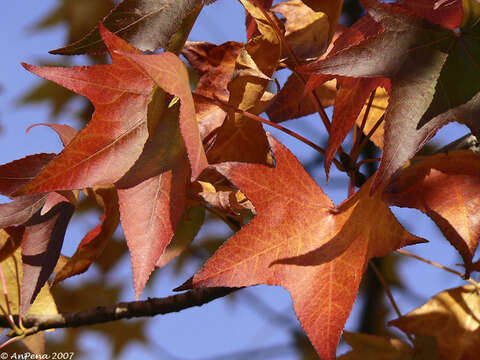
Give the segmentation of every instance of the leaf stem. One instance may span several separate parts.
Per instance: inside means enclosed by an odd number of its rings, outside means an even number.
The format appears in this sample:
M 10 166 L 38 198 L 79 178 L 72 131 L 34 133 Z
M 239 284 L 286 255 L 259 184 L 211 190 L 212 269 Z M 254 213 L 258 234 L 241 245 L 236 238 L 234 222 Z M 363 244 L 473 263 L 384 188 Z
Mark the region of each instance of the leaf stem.
M 325 154 L 325 150 L 311 141 L 305 138 L 299 134 L 280 125 L 265 119 L 259 116 L 240 109 L 234 107 L 229 104 L 225 103 L 219 99 L 215 99 L 199 94 L 193 93 L 193 96 L 210 102 L 228 111 L 229 110 L 234 111 L 240 113 L 244 116 L 256 121 L 266 124 L 275 128 L 301 141 L 323 155 Z M 342 170 L 343 168 L 342 164 L 338 160 L 334 158 L 333 161 L 339 170 Z
M 369 263 L 370 266 L 375 273 L 377 277 L 385 291 L 398 317 L 402 317 L 402 313 L 401 313 L 387 284 L 381 273 L 373 261 L 370 260 Z M 412 337 L 409 333 L 405 333 L 408 338 L 411 342 L 413 345 L 413 341 L 414 341 Z
M 361 125 L 360 125 L 358 133 L 355 133 L 354 141 L 351 152 L 349 153 L 351 157 L 353 153 L 360 144 L 360 140 L 366 124 L 370 110 L 372 106 L 375 97 L 376 91 L 376 87 L 372 92 L 369 98 L 369 100 L 364 114 Z
M 445 271 L 449 272 L 458 276 L 464 279 L 464 275 L 461 273 L 455 270 L 438 263 L 435 262 L 424 258 L 409 252 L 401 249 L 397 249 L 396 252 L 406 256 L 408 256 L 436 267 Z M 470 278 L 469 279 L 465 279 L 468 281 L 477 287 L 478 287 L 479 284 L 474 280 Z
M 283 44 L 286 49 L 293 60 L 296 66 L 300 66 L 300 62 L 294 53 L 282 31 L 279 28 L 277 24 L 270 16 L 270 15 L 257 0 L 252 0 L 255 5 L 260 9 L 267 20 L 274 30 L 276 34 Z M 319 114 L 324 125 L 328 133 L 330 133 L 331 123 L 330 125 L 330 120 L 319 100 L 318 96 L 313 92 L 309 92 L 308 95 L 311 99 L 316 109 Z M 303 75 L 299 73 L 294 69 L 290 69 L 302 82 L 305 86 L 307 82 Z
M 366 145 L 371 137 L 383 122 L 385 117 L 385 114 L 383 114 L 368 133 L 357 148 L 351 153 L 350 157 L 352 160 L 352 162 L 356 162 L 362 150 Z

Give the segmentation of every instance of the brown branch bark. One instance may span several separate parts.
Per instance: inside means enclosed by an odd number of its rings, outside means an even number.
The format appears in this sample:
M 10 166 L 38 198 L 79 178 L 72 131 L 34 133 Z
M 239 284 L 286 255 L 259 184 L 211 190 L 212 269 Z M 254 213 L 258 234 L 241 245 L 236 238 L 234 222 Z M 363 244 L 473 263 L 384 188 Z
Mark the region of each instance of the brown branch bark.
M 160 314 L 165 314 L 179 311 L 196 306 L 201 306 L 209 302 L 230 294 L 241 288 L 229 288 L 219 287 L 217 288 L 194 289 L 184 293 L 163 298 L 152 298 L 142 301 L 125 302 L 107 306 L 99 306 L 89 309 L 76 312 L 55 314 L 53 315 L 27 315 L 22 318 L 23 326 L 29 329 L 28 333 L 31 334 L 47 329 L 76 327 L 139 317 L 151 317 Z M 10 324 L 5 317 L 0 317 L 0 327 L 11 328 Z M 15 316 L 15 322 L 18 323 L 18 316 Z

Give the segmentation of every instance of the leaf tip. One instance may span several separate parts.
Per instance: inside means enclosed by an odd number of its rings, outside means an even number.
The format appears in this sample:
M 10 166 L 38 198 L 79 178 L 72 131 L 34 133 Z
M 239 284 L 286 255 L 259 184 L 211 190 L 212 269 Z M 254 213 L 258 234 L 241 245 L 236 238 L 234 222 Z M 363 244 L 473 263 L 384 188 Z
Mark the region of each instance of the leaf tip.
M 193 281 L 193 277 L 192 277 L 186 281 L 181 285 L 178 287 L 173 289 L 173 291 L 178 292 L 193 289 L 194 287 Z

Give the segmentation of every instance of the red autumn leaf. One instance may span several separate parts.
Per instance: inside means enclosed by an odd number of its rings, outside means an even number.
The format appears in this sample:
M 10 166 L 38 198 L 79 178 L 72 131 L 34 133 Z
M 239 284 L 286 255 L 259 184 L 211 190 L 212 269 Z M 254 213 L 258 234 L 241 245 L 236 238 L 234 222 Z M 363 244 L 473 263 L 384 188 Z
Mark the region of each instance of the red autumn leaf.
M 45 126 L 49 127 L 56 132 L 60 139 L 64 147 L 68 145 L 71 141 L 76 136 L 77 132 L 74 128 L 68 125 L 64 124 L 58 124 L 40 123 L 36 123 L 38 124 L 34 124 L 27 128 L 26 132 L 28 132 L 33 128 L 39 126 Z
M 189 161 L 191 165 L 191 180 L 196 179 L 208 164 L 201 140 L 196 119 L 194 103 L 190 89 L 188 72 L 183 62 L 175 55 L 171 53 L 165 53 L 154 55 L 143 55 L 131 53 L 125 55 L 132 60 L 144 70 L 153 80 L 157 85 L 167 92 L 176 96 L 180 99 L 179 128 L 184 141 Z
M 113 60 L 112 64 L 87 67 L 59 68 L 55 67 L 40 67 L 24 64 L 26 68 L 36 74 L 89 98 L 95 106 L 95 112 L 91 120 L 64 149 L 60 154 L 43 169 L 37 177 L 20 190 L 21 194 L 66 189 L 79 189 L 97 185 L 114 183 L 131 167 L 140 154 L 148 136 L 147 123 L 147 107 L 154 82 L 130 60 L 115 51 L 138 53 L 139 51 L 119 38 L 102 28 L 102 33 Z
M 96 110 L 91 121 L 40 174 L 19 192 L 23 194 L 44 191 L 67 189 L 77 189 L 116 182 L 129 170 L 140 155 L 148 136 L 147 121 L 147 112 L 153 87 L 155 81 L 168 92 L 179 97 L 181 102 L 180 126 L 192 165 L 192 176 L 197 176 L 206 165 L 206 159 L 196 125 L 193 105 L 185 65 L 174 55 L 169 53 L 147 56 L 148 60 L 136 49 L 102 27 L 101 30 L 114 62 L 109 65 L 85 67 L 61 68 L 40 67 L 25 65 L 27 69 L 89 98 L 95 106 Z M 154 79 L 154 81 L 138 67 L 135 61 L 141 63 Z
M 404 0 L 398 5 L 411 11 L 417 15 L 430 21 L 431 22 L 442 25 L 446 28 L 453 30 L 459 27 L 462 21 L 463 11 L 462 0 L 438 0 L 434 1 L 430 0 Z
M 475 80 L 472 85 L 465 88 L 463 81 L 458 83 L 462 88 L 459 92 L 449 85 L 455 82 L 454 77 L 459 71 L 466 74 L 459 67 L 472 68 L 472 74 L 477 74 L 476 59 L 461 65 L 457 60 L 462 50 L 462 40 L 475 50 L 475 42 L 467 37 L 460 39 L 451 31 L 439 28 L 432 28 L 420 19 L 407 13 L 405 9 L 371 0 L 365 0 L 370 16 L 384 29 L 380 33 L 342 51 L 338 51 L 325 59 L 306 67 L 313 71 L 324 74 L 359 77 L 369 77 L 388 78 L 391 82 L 390 103 L 385 118 L 385 145 L 381 164 L 372 187 L 373 192 L 388 180 L 401 165 L 415 154 L 435 133 L 446 121 L 437 116 L 468 101 L 479 90 Z M 449 90 L 441 92 L 445 88 Z
M 411 166 L 400 171 L 392 180 L 385 190 L 384 199 L 392 205 L 404 207 L 416 208 L 428 215 L 437 225 L 448 240 L 460 253 L 465 263 L 467 275 L 471 272 L 472 259 L 477 248 L 480 235 L 480 219 L 479 215 L 480 203 L 480 156 L 470 151 L 464 150 L 459 150 L 454 152 L 437 154 L 418 162 Z
M 321 357 L 325 359 L 333 359 L 339 338 L 354 301 L 363 272 L 370 258 L 385 255 L 400 247 L 422 241 L 409 233 L 399 224 L 379 195 L 369 197 L 369 183 L 365 184 L 359 192 L 336 208 L 331 201 L 308 175 L 294 156 L 282 145 L 272 138 L 271 142 L 276 161 L 276 169 L 257 164 L 227 163 L 216 166 L 217 170 L 237 186 L 252 202 L 258 214 L 252 221 L 226 242 L 194 277 L 180 289 L 223 286 L 232 287 L 249 286 L 259 284 L 280 285 L 288 289 L 294 301 L 294 307 L 301 324 Z
M 68 224 L 74 212 L 75 208 L 71 203 L 65 202 L 60 202 L 44 215 L 40 215 L 38 211 L 25 225 L 25 230 L 22 241 L 22 261 L 23 275 L 21 287 L 21 294 L 20 315 L 25 315 L 43 286 L 51 275 L 58 260 Z
M 0 204 L 0 228 L 3 228 L 11 226 L 21 225 L 27 221 L 39 210 L 44 206 L 47 195 L 45 194 L 35 194 L 33 195 L 29 195 L 17 197 L 9 203 L 4 204 Z
M 16 160 L 0 166 L 0 194 L 8 196 L 14 193 L 19 188 L 27 183 L 40 172 L 42 168 L 55 158 L 56 154 L 52 153 L 42 153 L 40 154 L 30 155 L 24 158 Z
M 376 78 L 355 78 L 339 77 L 337 80 L 341 85 L 340 89 L 338 90 L 334 105 L 334 110 L 328 143 L 325 155 L 325 167 L 327 175 L 336 152 L 341 145 L 355 123 L 361 111 L 365 104 L 365 99 L 368 98 L 373 90 L 380 86 L 388 86 L 387 81 Z
M 315 113 L 317 110 L 310 97 L 304 94 L 305 85 L 303 81 L 299 79 L 298 74 L 292 74 L 277 95 L 273 103 L 268 107 L 266 111 L 271 121 L 277 123 L 297 118 Z M 320 101 L 321 106 L 326 107 L 333 105 L 337 91 L 336 86 L 336 80 L 325 82 L 315 87 L 315 94 Z
M 147 141 L 142 155 L 129 172 L 116 184 L 119 200 L 121 221 L 131 256 L 135 294 L 138 300 L 151 272 L 155 269 L 155 265 L 174 235 L 177 226 L 183 214 L 186 197 L 186 185 L 188 181 L 188 166 L 186 150 L 180 132 L 178 120 L 179 108 L 178 103 L 165 110 L 155 129 L 153 138 Z

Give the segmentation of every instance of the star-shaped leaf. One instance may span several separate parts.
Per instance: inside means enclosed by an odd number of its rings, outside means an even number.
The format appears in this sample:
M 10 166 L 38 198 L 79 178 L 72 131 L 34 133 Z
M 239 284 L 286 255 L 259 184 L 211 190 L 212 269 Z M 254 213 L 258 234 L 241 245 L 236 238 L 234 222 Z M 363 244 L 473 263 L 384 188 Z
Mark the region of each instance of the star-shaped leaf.
M 369 259 L 376 256 L 383 256 L 400 247 L 418 242 L 422 240 L 408 233 L 397 221 L 379 195 L 369 197 L 369 183 L 365 184 L 359 192 L 336 208 L 332 202 L 309 176 L 298 161 L 283 145 L 271 138 L 271 143 L 276 162 L 276 168 L 270 168 L 260 164 L 226 163 L 216 166 L 217 170 L 237 186 L 252 202 L 258 214 L 252 221 L 225 243 L 195 276 L 181 288 L 222 286 L 237 287 L 261 284 L 280 285 L 288 289 L 293 299 L 295 311 L 302 325 L 322 359 L 333 359 L 340 334 L 353 304 L 363 272 Z
M 461 255 L 465 263 L 467 275 L 470 271 L 473 257 L 477 248 L 480 235 L 480 218 L 478 214 L 480 207 L 480 197 L 478 191 L 480 184 L 480 156 L 470 151 L 464 150 L 459 150 L 454 152 L 437 154 L 420 161 L 396 174 L 385 190 L 384 195 L 385 201 L 392 205 L 406 207 L 417 208 L 429 216 L 437 225 L 445 236 Z
M 79 132 L 56 158 L 43 168 L 40 173 L 16 194 L 22 194 L 67 189 L 77 189 L 115 183 L 129 170 L 142 153 L 143 147 L 148 137 L 147 114 L 155 81 L 168 92 L 179 97 L 181 101 L 180 126 L 192 167 L 192 176 L 197 176 L 206 165 L 206 160 L 196 124 L 193 102 L 189 88 L 188 77 L 184 64 L 175 55 L 168 53 L 153 55 L 144 59 L 140 51 L 101 27 L 102 34 L 112 56 L 113 64 L 87 67 L 59 68 L 24 65 L 27 69 L 89 98 L 96 108 L 92 119 L 86 127 Z M 143 70 L 136 62 L 148 68 Z
M 473 21 L 465 25 L 459 33 L 427 22 L 409 13 L 406 9 L 389 4 L 382 4 L 372 0 L 364 0 L 370 16 L 383 28 L 381 32 L 364 40 L 357 44 L 336 52 L 328 57 L 304 68 L 317 73 L 357 77 L 375 77 L 386 78 L 391 82 L 390 101 L 385 117 L 385 144 L 381 165 L 372 186 L 372 192 L 384 185 L 399 167 L 416 153 L 435 133 L 440 127 L 453 120 L 464 122 L 473 128 L 472 124 L 462 119 L 471 117 L 479 112 L 478 93 L 480 89 L 480 71 L 478 70 L 480 61 L 480 45 L 478 41 L 479 21 Z M 444 113 L 450 110 L 458 110 L 447 118 Z

